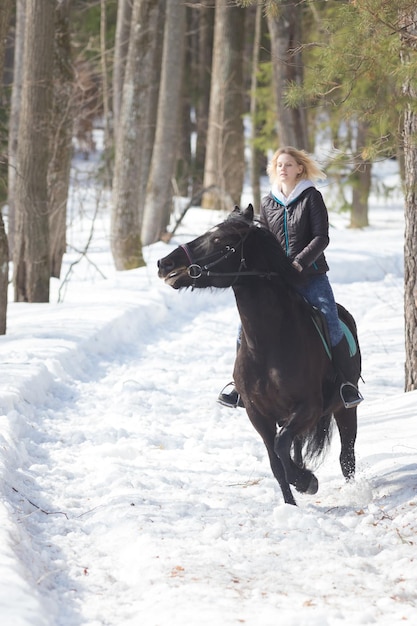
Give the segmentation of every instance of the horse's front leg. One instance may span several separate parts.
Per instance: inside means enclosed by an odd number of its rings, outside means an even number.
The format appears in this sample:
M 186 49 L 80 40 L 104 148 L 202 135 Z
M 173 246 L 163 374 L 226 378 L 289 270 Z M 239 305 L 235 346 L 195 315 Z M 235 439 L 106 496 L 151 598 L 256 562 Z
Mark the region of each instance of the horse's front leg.
M 318 481 L 314 474 L 309 470 L 294 463 L 291 457 L 291 449 L 295 439 L 290 426 L 284 426 L 278 433 L 275 438 L 274 451 L 281 462 L 285 472 L 288 483 L 294 485 L 297 490 L 301 493 L 315 494 L 318 490 Z
M 276 425 L 275 421 L 268 418 L 263 415 L 255 409 L 253 404 L 245 398 L 244 402 L 247 409 L 248 416 L 252 424 L 261 437 L 267 450 L 268 455 L 272 472 L 281 489 L 284 500 L 286 504 L 296 505 L 296 503 L 289 484 L 286 478 L 286 474 L 280 459 L 277 456 L 274 450 L 274 444 L 276 432 Z
M 341 444 L 340 463 L 343 475 L 346 480 L 353 479 L 355 474 L 355 450 L 354 450 L 357 432 L 357 411 L 356 407 L 348 409 L 343 407 L 334 413 L 334 417 L 339 431 Z
M 289 484 L 286 478 L 286 475 L 282 464 L 280 460 L 277 456 L 273 448 L 273 445 L 266 445 L 272 471 L 274 476 L 278 482 L 280 486 L 283 496 L 284 500 L 286 504 L 297 505 L 293 495 Z

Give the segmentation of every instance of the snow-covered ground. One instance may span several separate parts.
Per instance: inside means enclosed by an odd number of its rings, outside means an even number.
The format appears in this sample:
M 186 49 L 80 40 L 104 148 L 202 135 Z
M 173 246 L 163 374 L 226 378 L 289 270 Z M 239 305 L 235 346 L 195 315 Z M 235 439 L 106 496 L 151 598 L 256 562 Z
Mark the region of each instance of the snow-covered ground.
M 384 201 L 373 197 L 369 228 L 354 232 L 346 228 L 347 217 L 331 214 L 331 243 L 327 253 L 335 295 L 356 317 L 363 355 L 364 403 L 360 406 L 356 482 L 345 485 L 338 463 L 339 444 L 336 436 L 329 454 L 316 472 L 321 485 L 316 496 L 296 494 L 298 507 L 286 506 L 270 470 L 264 447 L 242 409 L 230 410 L 215 403 L 219 391 L 231 378 L 238 320 L 232 292 L 175 292 L 157 278 L 156 261 L 180 242 L 189 240 L 220 220 L 219 215 L 200 209 L 190 209 L 172 244 L 157 243 L 145 249 L 147 268 L 116 273 L 109 250 L 109 200 L 90 185 L 78 180 L 70 209 L 69 249 L 60 281 L 53 281 L 51 304 L 9 304 L 8 334 L 0 339 L 0 621 L 3 626 L 220 626 L 335 626 L 416 624 L 417 616 L 417 392 L 404 394 L 403 297 L 403 211 L 400 198 Z M 87 257 L 81 255 L 89 236 L 97 200 L 100 204 Z M 322 191 L 329 197 L 331 184 Z

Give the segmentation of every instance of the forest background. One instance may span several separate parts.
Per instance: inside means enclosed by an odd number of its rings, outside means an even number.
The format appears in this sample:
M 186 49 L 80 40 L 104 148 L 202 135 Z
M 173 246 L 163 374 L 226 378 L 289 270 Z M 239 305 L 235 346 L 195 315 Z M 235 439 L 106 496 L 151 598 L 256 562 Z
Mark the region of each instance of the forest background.
M 15 302 L 49 302 L 51 277 L 59 277 L 66 248 L 67 205 L 70 165 L 74 148 L 83 152 L 87 160 L 94 149 L 93 130 L 98 124 L 104 129 L 105 147 L 96 185 L 112 190 L 111 248 L 116 269 L 123 271 L 144 265 L 142 247 L 173 235 L 168 229 L 179 198 L 185 212 L 189 206 L 224 209 L 240 203 L 244 179 L 250 177 L 255 207 L 259 207 L 260 180 L 269 153 L 280 145 L 292 145 L 315 154 L 316 145 L 329 145 L 328 152 L 318 154 L 322 166 L 337 184 L 334 205 L 350 211 L 352 229 L 368 226 L 368 198 L 373 184 L 372 165 L 380 159 L 395 158 L 400 162 L 404 195 L 405 227 L 404 241 L 405 391 L 417 389 L 417 4 L 416 0 L 268 0 L 262 2 L 215 0 L 2 0 L 0 6 L 0 201 L 3 208 L 0 223 L 0 334 L 6 334 L 8 281 L 12 279 Z

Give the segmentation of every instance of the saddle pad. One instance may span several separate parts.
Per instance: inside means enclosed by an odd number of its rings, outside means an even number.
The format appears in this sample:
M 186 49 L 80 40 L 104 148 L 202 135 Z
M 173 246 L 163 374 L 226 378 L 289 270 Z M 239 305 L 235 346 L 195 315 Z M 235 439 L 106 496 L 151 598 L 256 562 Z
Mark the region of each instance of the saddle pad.
M 347 325 L 339 318 L 339 321 L 341 325 L 344 334 L 347 340 L 349 347 L 350 356 L 352 357 L 356 354 L 357 350 L 357 345 L 354 337 L 353 334 Z
M 329 359 L 332 359 L 331 353 L 330 340 L 326 323 L 324 317 L 319 310 L 314 307 L 311 310 L 313 311 L 312 320 L 320 336 Z M 357 352 L 357 345 L 353 334 L 345 322 L 339 318 L 340 325 L 348 343 L 350 357 L 353 357 Z

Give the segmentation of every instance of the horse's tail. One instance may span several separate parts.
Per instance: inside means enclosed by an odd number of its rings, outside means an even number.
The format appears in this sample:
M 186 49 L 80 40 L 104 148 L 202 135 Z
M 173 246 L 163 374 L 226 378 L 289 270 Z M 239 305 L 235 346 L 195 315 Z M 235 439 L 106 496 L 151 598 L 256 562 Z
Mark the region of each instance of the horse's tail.
M 314 430 L 306 434 L 304 440 L 304 459 L 316 464 L 317 465 L 322 459 L 326 453 L 330 444 L 332 433 L 333 420 L 332 419 L 332 413 L 321 417 Z

